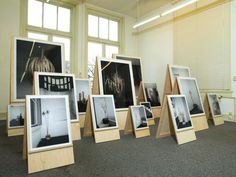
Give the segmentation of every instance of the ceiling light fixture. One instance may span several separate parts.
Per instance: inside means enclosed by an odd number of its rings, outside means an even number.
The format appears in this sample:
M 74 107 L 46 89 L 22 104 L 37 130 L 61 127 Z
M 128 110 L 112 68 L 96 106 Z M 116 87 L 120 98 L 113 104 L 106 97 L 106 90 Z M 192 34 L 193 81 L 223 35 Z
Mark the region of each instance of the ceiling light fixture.
M 134 25 L 133 28 L 136 28 L 150 22 L 155 20 L 161 17 L 160 15 L 156 15 L 156 16 L 150 18 L 146 20 L 140 22 Z

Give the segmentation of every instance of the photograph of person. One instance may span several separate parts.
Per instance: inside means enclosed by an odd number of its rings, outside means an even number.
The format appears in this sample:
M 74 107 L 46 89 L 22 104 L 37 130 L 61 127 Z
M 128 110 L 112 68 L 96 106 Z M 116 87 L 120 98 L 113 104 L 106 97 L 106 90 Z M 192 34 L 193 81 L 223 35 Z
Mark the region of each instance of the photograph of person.
M 28 39 L 20 38 L 14 38 L 14 58 L 12 66 L 13 76 L 14 78 L 12 84 L 13 88 L 11 89 L 13 93 L 11 98 L 12 102 L 20 101 L 24 101 L 26 95 L 31 95 L 33 88 L 33 74 L 35 71 L 42 72 L 50 72 L 63 73 L 63 45 L 61 44 L 43 41 L 37 41 Z
M 200 94 L 197 83 L 196 79 L 194 78 L 178 77 L 177 79 L 180 91 L 181 94 L 186 96 L 187 104 L 188 102 L 189 111 L 191 116 L 196 116 L 203 115 L 205 114 L 201 99 Z
M 151 107 L 156 107 L 161 106 L 160 97 L 158 92 L 156 83 L 144 83 L 144 91 L 145 99 L 148 103 L 149 101 L 151 105 Z
M 133 123 L 133 127 L 134 125 L 135 130 L 144 129 L 149 127 L 146 114 L 145 109 L 143 105 L 140 105 L 136 106 L 131 106 L 131 112 Z
M 136 104 L 136 100 L 134 86 L 131 63 L 130 61 L 118 60 L 111 60 L 98 58 L 99 83 L 100 90 L 100 94 L 109 95 L 113 95 L 114 97 L 115 104 L 115 108 L 121 110 L 127 109 L 129 106 L 134 105 Z
M 217 96 L 218 95 L 213 93 L 209 93 L 207 94 L 210 107 L 211 113 L 213 117 L 222 116 L 220 107 L 219 100 Z
M 88 79 L 75 79 L 76 91 L 76 95 L 77 105 L 79 113 L 85 113 L 86 111 L 87 106 L 88 98 L 91 92 L 90 85 L 90 80 Z
M 12 104 L 8 105 L 8 128 L 22 128 L 24 127 L 25 113 L 25 104 L 21 103 L 17 104 Z
M 192 124 L 192 123 L 188 108 L 188 105 L 186 101 L 186 97 L 183 95 L 168 95 L 168 104 L 170 109 L 171 115 L 175 129 L 177 130 L 175 131 L 185 130 L 193 127 Z
M 42 151 L 48 149 L 53 149 L 66 146 L 72 145 L 71 132 L 70 116 L 69 111 L 69 107 L 68 96 L 64 96 L 56 95 L 52 96 L 44 95 L 36 95 L 32 96 L 26 96 L 27 112 L 27 129 L 29 134 L 28 139 L 28 148 L 30 152 L 38 151 Z
M 112 95 L 91 95 L 90 100 L 91 98 L 91 104 L 92 116 L 93 120 L 94 130 L 98 130 L 111 129 L 118 128 L 118 125 L 115 110 L 114 100 Z
M 139 104 L 144 106 L 147 118 L 147 119 L 151 119 L 154 118 L 152 111 L 151 105 L 150 102 L 139 102 L 141 103 Z
M 54 73 L 39 72 L 35 72 L 35 93 L 39 95 L 68 95 L 69 99 L 70 117 L 72 122 L 73 121 L 79 121 L 78 109 L 76 99 L 76 90 L 75 79 L 74 74 Z
M 174 82 L 177 77 L 190 77 L 190 69 L 188 67 L 173 65 L 169 65 L 170 79 L 171 79 L 172 87 L 174 84 Z

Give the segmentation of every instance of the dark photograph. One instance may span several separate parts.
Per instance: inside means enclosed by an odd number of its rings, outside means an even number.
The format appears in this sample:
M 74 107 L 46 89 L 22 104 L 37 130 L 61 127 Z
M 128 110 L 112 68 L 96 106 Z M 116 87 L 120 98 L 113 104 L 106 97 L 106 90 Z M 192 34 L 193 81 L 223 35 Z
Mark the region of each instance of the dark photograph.
M 138 105 L 140 106 L 131 106 L 131 113 L 133 121 L 134 128 L 136 129 L 140 129 L 147 128 L 148 126 L 148 125 L 145 109 L 143 105 Z
M 187 129 L 192 128 L 192 124 L 191 119 L 188 108 L 185 96 L 181 95 L 175 95 L 177 96 L 171 95 L 169 96 L 168 97 L 168 101 L 170 110 L 175 128 L 178 132 L 178 130 L 183 130 Z
M 71 126 L 69 117 L 69 113 L 68 96 L 31 96 L 27 98 L 27 108 L 29 112 L 29 117 L 28 122 L 30 138 L 30 151 L 59 147 L 71 144 L 72 143 L 70 131 L 70 126 Z
M 159 94 L 157 88 L 156 83 L 144 83 L 145 98 L 147 102 L 150 102 L 152 108 L 153 107 L 161 106 Z
M 154 118 L 153 115 L 150 102 L 139 102 L 141 103 L 139 104 L 144 106 L 147 118 L 148 119 Z
M 139 88 L 140 84 L 142 80 L 142 74 L 141 63 L 141 59 L 137 57 L 125 56 L 119 55 L 115 55 L 115 57 L 116 59 L 125 60 L 131 61 L 132 64 L 133 76 L 134 83 L 136 96 L 138 96 Z
M 100 88 L 101 94 L 109 95 L 113 95 L 114 96 L 115 106 L 117 109 L 127 108 L 132 105 L 135 105 L 135 97 L 133 80 L 132 75 L 132 70 L 131 63 L 130 61 L 114 60 L 99 60 L 100 64 L 99 72 L 101 72 L 99 76 L 100 76 Z
M 33 75 L 34 71 L 43 72 L 56 72 L 61 73 L 63 68 L 62 64 L 63 60 L 62 53 L 62 45 L 53 43 L 36 42 L 32 40 L 16 39 L 15 44 L 14 69 L 13 67 L 14 75 L 14 100 L 20 100 L 25 99 L 25 95 L 32 95 L 33 79 Z
M 42 95 L 68 95 L 69 99 L 70 116 L 71 120 L 75 121 L 79 120 L 78 112 L 75 93 L 76 89 L 74 88 L 76 88 L 74 83 L 75 83 L 74 75 L 70 74 L 47 73 L 37 73 L 39 72 L 35 73 L 35 90 L 37 94 Z
M 90 81 L 87 79 L 75 79 L 76 89 L 76 95 L 77 105 L 79 113 L 85 113 L 86 111 L 86 110 L 88 99 L 89 96 L 91 91 L 90 90 Z
M 22 128 L 24 126 L 25 114 L 25 104 L 10 104 L 12 105 L 8 105 L 8 128 Z
M 213 117 L 221 116 L 222 115 L 221 112 L 219 101 L 219 100 L 216 94 L 212 93 L 209 93 L 208 95 L 208 99 L 210 107 L 211 113 Z

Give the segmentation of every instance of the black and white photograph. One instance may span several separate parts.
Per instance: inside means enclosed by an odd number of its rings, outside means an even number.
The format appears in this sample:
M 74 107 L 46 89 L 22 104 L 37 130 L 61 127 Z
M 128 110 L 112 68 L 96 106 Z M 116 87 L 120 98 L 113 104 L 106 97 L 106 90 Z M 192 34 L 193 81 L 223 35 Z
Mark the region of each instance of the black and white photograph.
M 173 87 L 175 79 L 178 77 L 190 77 L 190 70 L 189 68 L 184 66 L 170 65 L 169 67 L 170 77 L 172 85 Z
M 26 95 L 32 95 L 33 81 L 33 74 L 35 71 L 42 72 L 50 72 L 63 73 L 63 60 L 64 62 L 63 45 L 55 43 L 48 42 L 36 41 L 28 39 L 18 38 L 14 38 L 14 58 L 11 65 L 11 69 L 14 74 L 12 81 L 12 102 L 20 101 L 24 101 Z
M 138 95 L 139 89 L 141 81 L 142 81 L 142 71 L 141 62 L 141 58 L 137 57 L 126 56 L 122 55 L 114 55 L 114 58 L 122 60 L 126 60 L 131 61 L 132 65 L 133 75 L 134 84 L 135 88 L 135 93 L 137 97 Z
M 114 100 L 112 95 L 93 95 L 90 97 L 93 123 L 94 130 L 98 130 L 111 129 L 118 128 L 117 118 L 116 116 L 115 109 Z
M 60 96 L 62 95 L 54 96 L 47 96 L 36 95 L 32 96 L 26 96 L 27 112 L 27 119 L 28 141 L 28 146 L 29 152 L 42 151 L 48 149 L 53 149 L 70 145 L 72 145 L 71 132 L 70 126 L 71 126 L 70 122 L 69 105 L 68 100 L 68 96 Z
M 156 107 L 161 106 L 160 98 L 159 93 L 157 89 L 157 87 L 156 83 L 144 83 L 143 85 L 144 91 L 145 99 L 148 103 L 149 101 L 151 105 L 151 107 Z
M 24 127 L 25 113 L 25 104 L 21 103 L 17 104 L 12 104 L 8 105 L 8 128 L 22 128 Z
M 168 95 L 168 104 L 170 109 L 171 115 L 175 129 L 176 131 L 180 131 L 193 128 L 191 118 L 189 112 L 188 105 L 186 99 L 187 98 L 183 95 Z
M 213 93 L 209 93 L 207 94 L 208 98 L 208 101 L 210 106 L 210 110 L 212 115 L 212 117 L 222 116 L 221 110 L 220 107 L 219 100 L 217 96 L 217 94 Z
M 201 99 L 199 90 L 196 79 L 194 78 L 178 77 L 177 79 L 180 91 L 180 94 L 185 95 L 188 104 L 189 110 L 191 116 L 197 116 L 206 114 L 204 112 L 204 110 L 203 105 Z
M 90 84 L 90 80 L 88 79 L 75 79 L 76 91 L 76 97 L 78 110 L 80 114 L 86 112 L 87 104 L 89 96 L 91 93 Z
M 140 105 L 136 106 L 131 106 L 131 112 L 133 123 L 133 125 L 136 131 L 137 130 L 144 129 L 149 127 L 146 114 L 145 109 L 143 105 Z
M 137 104 L 136 103 L 136 98 L 135 94 L 131 63 L 130 61 L 118 60 L 119 59 L 115 60 L 101 59 L 101 58 L 97 60 L 98 62 L 99 82 L 100 90 L 100 94 L 109 95 L 113 95 L 114 97 L 115 105 L 116 109 L 123 110 L 128 108 L 129 106 Z
M 150 102 L 139 102 L 141 103 L 139 104 L 144 106 L 147 118 L 148 119 L 153 119 L 154 117 L 152 111 L 152 110 Z
M 70 117 L 72 122 L 73 121 L 77 121 L 79 120 L 78 109 L 76 99 L 76 91 L 75 78 L 73 74 L 50 73 L 41 72 L 35 72 L 35 93 L 39 95 L 68 95 L 69 99 Z

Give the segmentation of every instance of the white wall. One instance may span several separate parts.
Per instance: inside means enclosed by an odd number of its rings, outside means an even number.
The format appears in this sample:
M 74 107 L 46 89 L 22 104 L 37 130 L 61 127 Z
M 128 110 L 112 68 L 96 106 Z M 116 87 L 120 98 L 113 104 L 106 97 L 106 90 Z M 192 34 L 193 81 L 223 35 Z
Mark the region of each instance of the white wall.
M 231 3 L 231 74 L 232 84 L 233 96 L 236 96 L 236 79 L 234 82 L 233 79 L 236 75 L 236 32 L 235 34 L 236 28 L 236 1 L 234 0 Z
M 19 35 L 20 15 L 20 0 L 1 0 L 0 11 L 0 64 L 0 101 L 0 113 L 2 112 L 6 112 L 7 106 L 9 102 L 10 90 L 10 50 L 11 36 L 15 35 Z

